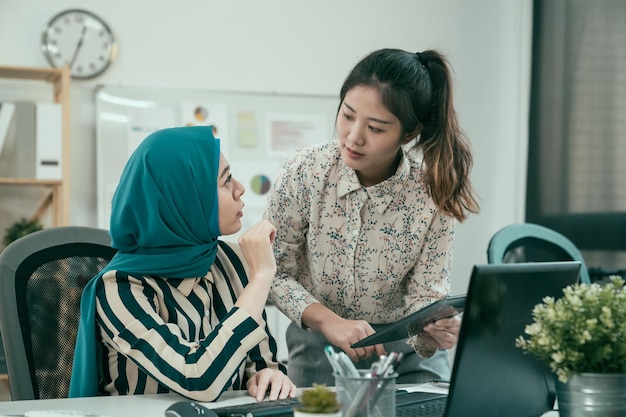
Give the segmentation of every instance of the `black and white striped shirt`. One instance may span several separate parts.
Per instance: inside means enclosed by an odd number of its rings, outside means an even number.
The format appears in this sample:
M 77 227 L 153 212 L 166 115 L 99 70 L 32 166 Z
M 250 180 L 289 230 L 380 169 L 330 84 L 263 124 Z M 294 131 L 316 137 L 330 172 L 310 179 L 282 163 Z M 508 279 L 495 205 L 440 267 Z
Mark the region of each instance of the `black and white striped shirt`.
M 248 281 L 239 245 L 220 241 L 215 263 L 205 277 L 178 279 L 170 279 L 153 276 L 138 276 L 119 271 L 110 271 L 104 274 L 96 290 L 97 310 L 97 321 L 100 337 L 100 362 L 105 365 L 101 371 L 100 392 L 110 395 L 164 393 L 172 391 L 199 401 L 214 401 L 223 391 L 231 389 L 245 389 L 247 379 L 264 367 L 285 370 L 276 360 L 276 344 L 265 323 L 259 324 L 243 309 L 233 306 Z

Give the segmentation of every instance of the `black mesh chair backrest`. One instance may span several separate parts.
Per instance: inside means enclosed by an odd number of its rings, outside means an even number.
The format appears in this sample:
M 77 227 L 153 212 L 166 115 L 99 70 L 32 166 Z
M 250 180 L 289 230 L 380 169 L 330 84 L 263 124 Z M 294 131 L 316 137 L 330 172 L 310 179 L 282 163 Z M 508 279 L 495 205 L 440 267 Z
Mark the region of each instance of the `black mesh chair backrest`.
M 0 326 L 5 351 L 12 400 L 60 398 L 66 398 L 68 394 L 79 314 L 80 298 L 84 287 L 90 278 L 97 274 L 110 260 L 116 252 L 110 245 L 110 238 L 105 230 L 83 227 L 65 226 L 39 231 L 12 242 L 0 255 Z
M 495 233 L 490 240 L 487 251 L 488 263 L 548 262 L 561 261 L 581 261 L 580 278 L 581 283 L 590 283 L 590 277 L 584 260 L 578 248 L 565 236 L 553 230 L 540 225 L 529 223 L 507 225 Z

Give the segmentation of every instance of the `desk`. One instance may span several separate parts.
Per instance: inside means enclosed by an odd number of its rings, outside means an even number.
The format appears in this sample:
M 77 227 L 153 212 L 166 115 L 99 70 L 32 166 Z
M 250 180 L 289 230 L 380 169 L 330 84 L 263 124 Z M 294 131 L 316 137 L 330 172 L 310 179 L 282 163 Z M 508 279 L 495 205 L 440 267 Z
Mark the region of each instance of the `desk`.
M 153 394 L 130 396 L 110 396 L 64 399 L 57 399 L 35 400 L 0 402 L 0 416 L 14 414 L 20 415 L 28 411 L 41 410 L 74 410 L 109 417 L 138 417 L 142 416 L 155 417 L 160 417 L 164 415 L 164 411 L 174 402 L 186 399 L 178 394 L 169 394 Z M 241 403 L 254 402 L 255 400 L 243 391 L 230 391 L 224 393 L 219 401 L 214 403 L 202 403 L 208 408 L 212 408 Z
M 26 411 L 43 410 L 75 410 L 92 413 L 100 416 L 117 417 L 137 417 L 141 416 L 160 417 L 164 415 L 164 411 L 174 402 L 185 399 L 181 396 L 176 394 L 150 394 L 146 395 L 107 397 L 96 397 L 65 399 L 14 401 L 0 402 L 0 415 L 23 415 Z M 252 402 L 256 401 L 243 391 L 230 391 L 224 393 L 219 401 L 214 403 L 202 403 L 208 408 L 212 408 L 240 403 Z M 558 411 L 547 412 L 541 417 L 558 417 Z M 431 391 L 428 389 L 421 389 L 421 385 L 410 388 L 414 390 Z

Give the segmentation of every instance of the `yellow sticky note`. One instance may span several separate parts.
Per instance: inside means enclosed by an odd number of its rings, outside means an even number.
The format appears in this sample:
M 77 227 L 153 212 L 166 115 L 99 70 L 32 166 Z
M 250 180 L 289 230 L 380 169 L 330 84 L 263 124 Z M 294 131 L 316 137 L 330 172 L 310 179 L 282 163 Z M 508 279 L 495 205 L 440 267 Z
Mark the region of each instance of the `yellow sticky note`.
M 258 144 L 258 136 L 256 120 L 254 112 L 249 111 L 239 112 L 237 116 L 238 134 L 238 142 L 241 147 L 256 147 Z

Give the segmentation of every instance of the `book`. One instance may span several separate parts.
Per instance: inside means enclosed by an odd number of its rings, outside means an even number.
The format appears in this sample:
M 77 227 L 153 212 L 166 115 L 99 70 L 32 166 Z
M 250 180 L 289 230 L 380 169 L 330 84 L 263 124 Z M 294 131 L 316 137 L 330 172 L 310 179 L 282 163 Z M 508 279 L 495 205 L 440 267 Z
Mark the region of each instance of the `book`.
M 395 322 L 388 325 L 383 329 L 351 345 L 352 348 L 362 347 L 399 340 L 406 339 L 421 332 L 424 326 L 429 323 L 445 318 L 452 317 L 463 312 L 465 306 L 466 294 L 460 294 L 440 299 L 405 317 Z

